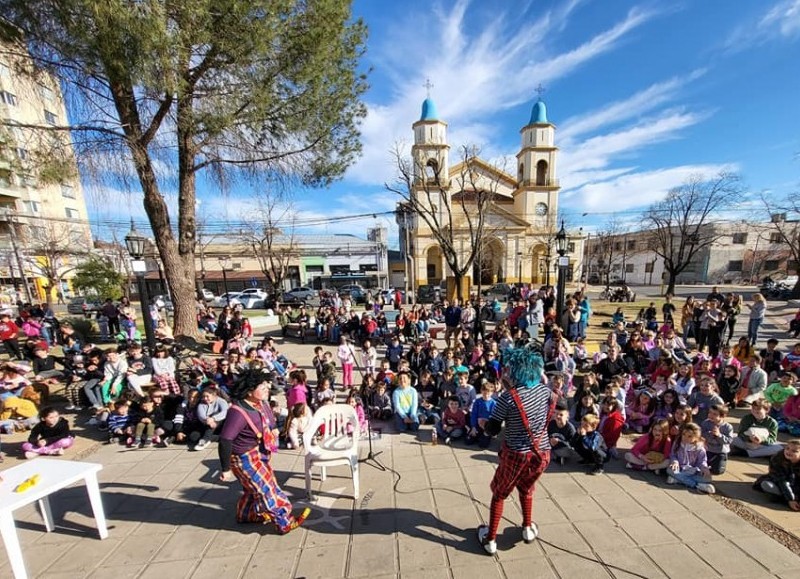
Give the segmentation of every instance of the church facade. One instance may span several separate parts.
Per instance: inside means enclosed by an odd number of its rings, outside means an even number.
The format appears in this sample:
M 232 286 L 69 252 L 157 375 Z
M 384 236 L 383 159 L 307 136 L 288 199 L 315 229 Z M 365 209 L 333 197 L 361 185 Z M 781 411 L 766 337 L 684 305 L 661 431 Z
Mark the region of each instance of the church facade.
M 469 211 L 484 213 L 485 231 L 472 270 L 466 277 L 472 285 L 487 285 L 500 282 L 511 283 L 555 284 L 557 258 L 554 239 L 560 225 L 558 214 L 560 185 L 557 175 L 558 148 L 555 143 L 556 126 L 548 120 L 545 103 L 540 99 L 533 106 L 529 122 L 520 130 L 521 141 L 513 169 L 500 168 L 463 150 L 455 160 L 447 141 L 447 123 L 440 119 L 433 101 L 428 97 L 423 103 L 421 118 L 413 124 L 414 142 L 411 153 L 414 172 L 410 193 L 440 213 L 448 211 L 456 218 L 449 221 L 454 230 L 454 244 L 463 264 L 471 253 L 476 235 L 470 233 L 470 226 L 475 224 Z M 430 219 L 399 219 L 401 248 L 409 263 L 409 285 L 415 287 L 426 284 L 436 284 L 452 275 L 443 256 L 443 250 L 431 230 Z M 581 235 L 569 235 L 569 259 L 568 280 L 579 277 L 583 252 Z M 482 203 L 475 197 L 488 191 L 491 195 Z M 442 215 L 439 223 L 448 225 L 448 215 Z

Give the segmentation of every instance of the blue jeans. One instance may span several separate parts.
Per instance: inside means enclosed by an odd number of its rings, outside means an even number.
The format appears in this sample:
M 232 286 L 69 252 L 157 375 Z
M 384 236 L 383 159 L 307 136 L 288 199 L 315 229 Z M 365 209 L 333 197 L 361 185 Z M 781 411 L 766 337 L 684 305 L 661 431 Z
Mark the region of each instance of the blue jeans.
M 695 488 L 701 483 L 707 482 L 704 478 L 701 473 L 691 474 L 686 474 L 682 472 L 675 472 L 669 471 L 669 475 L 681 484 L 690 488 Z
M 418 415 L 417 417 L 420 424 L 427 424 L 430 420 L 434 424 L 438 423 L 440 419 L 439 414 L 434 406 L 434 408 L 426 409 L 421 406 L 418 410 Z
M 464 431 L 460 428 L 455 428 L 450 432 L 446 432 L 444 429 L 443 424 L 440 420 L 436 425 L 437 434 L 439 439 L 445 440 L 448 438 L 455 439 L 459 439 L 464 435 Z
M 751 345 L 755 345 L 757 341 L 758 337 L 758 332 L 759 328 L 763 321 L 763 319 L 750 319 L 748 325 L 748 338 Z
M 417 417 L 409 417 L 415 422 L 407 423 L 404 421 L 404 417 L 397 413 L 395 413 L 395 420 L 396 426 L 398 431 L 402 432 L 407 430 L 410 431 L 415 431 L 419 430 L 420 425 Z

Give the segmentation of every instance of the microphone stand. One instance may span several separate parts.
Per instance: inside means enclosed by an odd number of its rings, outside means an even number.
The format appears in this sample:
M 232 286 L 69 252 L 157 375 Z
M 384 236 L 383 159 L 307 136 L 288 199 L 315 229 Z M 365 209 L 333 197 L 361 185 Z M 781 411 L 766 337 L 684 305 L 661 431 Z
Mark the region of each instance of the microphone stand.
M 377 458 L 378 455 L 382 454 L 383 451 L 373 452 L 372 437 L 371 412 L 366 401 L 362 400 L 362 404 L 366 406 L 366 413 L 368 428 L 367 427 L 368 443 L 368 453 L 366 458 L 357 460 L 359 463 L 368 464 L 379 470 L 384 472 L 388 470 Z M 364 371 L 358 361 L 354 350 L 352 344 L 348 343 L 348 346 L 353 357 L 354 364 L 357 368 L 363 383 L 365 376 Z

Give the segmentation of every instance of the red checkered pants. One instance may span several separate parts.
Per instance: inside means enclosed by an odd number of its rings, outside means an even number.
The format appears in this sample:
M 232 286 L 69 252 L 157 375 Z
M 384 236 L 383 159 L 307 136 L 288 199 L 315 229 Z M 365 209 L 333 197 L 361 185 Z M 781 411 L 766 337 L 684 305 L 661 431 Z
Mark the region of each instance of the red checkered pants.
M 525 453 L 513 451 L 503 445 L 499 455 L 499 465 L 490 486 L 494 497 L 505 500 L 516 487 L 522 495 L 532 493 L 536 482 L 549 465 L 550 451 L 529 452 Z

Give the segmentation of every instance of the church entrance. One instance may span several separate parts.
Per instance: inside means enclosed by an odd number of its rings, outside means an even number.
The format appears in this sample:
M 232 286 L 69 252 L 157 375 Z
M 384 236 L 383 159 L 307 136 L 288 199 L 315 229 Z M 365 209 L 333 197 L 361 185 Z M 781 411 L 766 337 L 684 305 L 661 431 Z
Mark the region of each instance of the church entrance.
M 473 284 L 489 285 L 505 281 L 504 260 L 504 247 L 501 241 L 496 238 L 492 238 L 485 241 L 474 262 L 473 267 Z
M 442 262 L 443 264 L 442 254 L 439 246 L 433 246 L 428 249 L 426 253 L 426 269 L 427 283 L 434 285 L 439 283 L 442 279 Z

